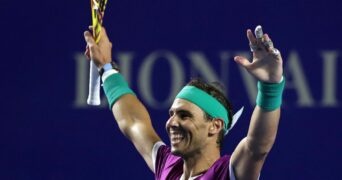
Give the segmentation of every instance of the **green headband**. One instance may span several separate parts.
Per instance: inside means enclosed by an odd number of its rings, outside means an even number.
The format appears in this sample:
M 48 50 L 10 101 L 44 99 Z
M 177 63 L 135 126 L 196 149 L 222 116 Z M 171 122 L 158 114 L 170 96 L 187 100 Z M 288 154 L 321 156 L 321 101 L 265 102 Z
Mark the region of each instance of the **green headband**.
M 176 98 L 184 99 L 193 103 L 199 107 L 205 112 L 214 118 L 218 118 L 223 119 L 224 123 L 224 130 L 227 131 L 229 122 L 228 113 L 226 109 L 220 102 L 210 95 L 204 91 L 194 86 L 186 86 L 177 94 Z

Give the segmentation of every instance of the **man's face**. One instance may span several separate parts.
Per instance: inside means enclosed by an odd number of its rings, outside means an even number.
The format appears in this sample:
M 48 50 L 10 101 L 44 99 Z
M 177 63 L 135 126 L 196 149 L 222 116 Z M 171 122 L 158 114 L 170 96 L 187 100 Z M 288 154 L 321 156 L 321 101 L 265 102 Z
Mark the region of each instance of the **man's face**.
M 170 117 L 166 124 L 166 129 L 168 133 L 170 139 L 171 147 L 171 152 L 176 155 L 184 157 L 193 155 L 195 153 L 201 153 L 209 143 L 208 135 L 208 131 L 210 126 L 210 121 L 207 121 L 205 118 L 204 112 L 196 105 L 186 100 L 180 99 L 175 99 L 169 111 Z

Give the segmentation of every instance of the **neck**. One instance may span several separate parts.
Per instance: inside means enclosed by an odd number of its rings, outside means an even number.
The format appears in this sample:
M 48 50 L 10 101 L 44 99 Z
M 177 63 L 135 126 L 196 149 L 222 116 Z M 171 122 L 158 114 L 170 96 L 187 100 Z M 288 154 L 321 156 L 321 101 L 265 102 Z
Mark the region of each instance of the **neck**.
M 220 152 L 219 148 L 215 147 L 213 148 L 208 150 L 195 153 L 192 156 L 188 157 L 183 157 L 184 164 L 183 167 L 183 177 L 186 179 L 190 179 L 188 178 L 193 177 L 201 174 L 210 168 L 214 163 L 214 162 L 220 158 Z

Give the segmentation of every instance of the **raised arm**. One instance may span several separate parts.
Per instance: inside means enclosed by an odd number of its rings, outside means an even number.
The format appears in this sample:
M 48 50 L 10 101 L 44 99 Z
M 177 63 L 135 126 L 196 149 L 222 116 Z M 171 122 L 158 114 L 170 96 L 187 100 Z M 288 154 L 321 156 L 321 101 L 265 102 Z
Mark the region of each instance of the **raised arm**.
M 281 96 L 284 85 L 282 62 L 281 56 L 278 50 L 274 48 L 271 40 L 267 34 L 263 34 L 260 26 L 256 28 L 256 38 L 253 34 L 251 30 L 247 30 L 247 35 L 253 55 L 253 61 L 251 62 L 245 58 L 237 55 L 234 59 L 237 63 L 243 67 L 253 76 L 258 80 L 258 91 L 257 104 L 252 115 L 250 124 L 247 136 L 238 144 L 232 155 L 231 161 L 237 180 L 252 179 L 258 179 L 261 170 L 267 155 L 270 151 L 275 141 L 280 117 Z
M 112 98 L 118 94 L 113 89 L 123 89 L 117 85 L 121 82 L 125 87 L 125 82 L 123 78 L 113 70 L 112 72 L 109 71 L 105 73 L 107 77 L 104 81 L 104 88 L 112 110 L 115 119 L 121 131 L 134 145 L 143 158 L 153 172 L 152 155 L 152 150 L 154 143 L 160 140 L 152 126 L 150 117 L 145 107 L 137 98 L 134 94 L 130 93 L 127 84 L 126 85 L 127 93 L 122 93 L 114 99 Z M 88 58 L 93 60 L 98 68 L 101 68 L 112 61 L 111 51 L 112 49 L 112 45 L 106 33 L 105 27 L 101 32 L 101 38 L 98 44 L 96 44 L 91 33 L 88 31 L 84 32 L 84 36 L 87 46 L 85 54 Z

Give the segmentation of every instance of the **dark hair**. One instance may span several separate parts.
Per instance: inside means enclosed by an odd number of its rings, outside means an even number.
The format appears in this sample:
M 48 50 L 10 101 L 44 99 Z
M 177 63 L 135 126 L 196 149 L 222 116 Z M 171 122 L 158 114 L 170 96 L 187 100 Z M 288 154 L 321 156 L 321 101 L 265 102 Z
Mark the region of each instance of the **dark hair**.
M 194 86 L 204 91 L 216 99 L 224 106 L 228 113 L 228 117 L 230 121 L 228 123 L 227 128 L 229 129 L 231 125 L 232 121 L 232 107 L 230 103 L 226 97 L 224 93 L 224 88 L 222 84 L 218 82 L 207 83 L 200 79 L 196 78 L 197 79 L 193 79 L 186 85 Z M 222 129 L 219 135 L 217 141 L 217 143 L 221 148 L 223 144 L 224 134 L 224 129 Z M 214 118 L 209 115 L 209 114 L 205 112 L 205 118 L 210 121 L 214 119 Z

